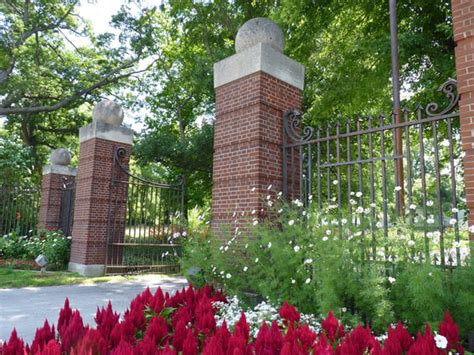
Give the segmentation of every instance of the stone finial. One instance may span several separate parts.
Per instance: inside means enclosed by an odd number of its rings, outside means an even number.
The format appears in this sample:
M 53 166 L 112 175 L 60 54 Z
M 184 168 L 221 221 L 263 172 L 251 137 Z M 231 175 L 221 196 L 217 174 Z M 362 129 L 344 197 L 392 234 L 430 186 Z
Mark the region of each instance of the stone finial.
M 279 52 L 283 53 L 284 45 L 284 34 L 280 27 L 275 23 L 267 18 L 257 17 L 246 22 L 238 31 L 235 41 L 235 48 L 237 53 L 238 53 L 259 43 L 265 43 L 269 45 Z
M 67 166 L 70 164 L 71 160 L 71 155 L 69 151 L 67 149 L 63 148 L 58 148 L 60 149 L 54 149 L 51 153 L 50 158 L 50 162 L 52 165 L 56 165 Z
M 92 117 L 94 121 L 107 123 L 108 124 L 119 126 L 123 123 L 124 113 L 121 107 L 116 102 L 104 99 L 96 104 L 93 109 Z

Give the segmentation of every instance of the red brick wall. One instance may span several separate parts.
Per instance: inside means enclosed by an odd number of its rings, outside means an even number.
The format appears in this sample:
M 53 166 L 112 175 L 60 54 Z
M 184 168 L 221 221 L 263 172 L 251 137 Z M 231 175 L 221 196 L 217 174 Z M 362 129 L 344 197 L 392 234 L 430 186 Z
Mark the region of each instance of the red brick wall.
M 466 198 L 468 207 L 470 211 L 468 222 L 469 226 L 474 226 L 474 208 L 474 1 L 470 0 L 452 0 L 453 25 L 454 29 L 454 39 L 456 43 L 455 53 L 456 59 L 456 68 L 458 87 L 458 92 L 460 95 L 460 112 L 461 134 L 462 143 L 465 154 L 464 159 Z M 472 232 L 469 239 L 474 240 L 474 235 Z
M 245 210 L 247 218 L 252 210 L 258 211 L 258 216 L 262 217 L 265 213 L 260 211 L 266 208 L 262 200 L 268 193 L 267 188 L 271 183 L 273 192 L 282 191 L 282 131 L 283 113 L 290 108 L 300 109 L 302 91 L 263 72 L 258 72 L 216 88 L 216 115 L 214 139 L 213 181 L 212 202 L 212 230 L 217 233 L 235 219 L 233 215 L 235 211 L 242 222 L 241 212 Z M 254 186 L 257 191 L 250 191 Z
M 61 198 L 62 174 L 51 173 L 49 174 L 43 175 L 42 179 L 40 205 L 38 228 L 45 228 L 51 230 L 57 230 L 59 225 L 60 212 L 61 206 Z M 75 177 L 73 176 L 67 176 L 68 181 L 73 181 Z
M 71 262 L 82 264 L 105 264 L 108 219 L 109 211 L 110 185 L 112 174 L 114 149 L 119 146 L 125 148 L 127 152 L 123 162 L 127 167 L 130 155 L 131 146 L 102 139 L 94 138 L 87 141 L 81 142 L 78 171 L 76 179 L 76 192 L 74 212 L 74 222 L 72 234 Z

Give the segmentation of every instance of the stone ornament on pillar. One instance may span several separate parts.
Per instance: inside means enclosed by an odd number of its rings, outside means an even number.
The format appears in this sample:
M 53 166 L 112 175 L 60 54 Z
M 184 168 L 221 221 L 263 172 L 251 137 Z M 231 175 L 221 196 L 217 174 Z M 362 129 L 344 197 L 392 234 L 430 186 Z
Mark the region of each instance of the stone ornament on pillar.
M 93 121 L 88 125 L 81 128 L 79 133 L 80 149 L 78 172 L 76 183 L 76 192 L 74 212 L 74 222 L 72 234 L 71 257 L 68 270 L 74 271 L 86 276 L 95 276 L 104 274 L 105 270 L 110 196 L 110 186 L 113 168 L 114 152 L 117 147 L 125 148 L 126 155 L 123 163 L 128 165 L 133 137 L 132 129 L 122 126 L 124 115 L 122 108 L 115 102 L 107 100 L 102 100 L 93 109 Z
M 43 167 L 41 190 L 40 210 L 39 215 L 39 222 L 38 227 L 53 230 L 57 230 L 59 226 L 59 222 L 61 209 L 61 189 L 63 182 L 63 177 L 66 177 L 69 181 L 73 181 L 76 175 L 77 169 L 69 166 L 71 159 L 71 153 L 66 149 L 61 148 L 52 150 L 49 161 L 51 163 Z
M 232 224 L 242 224 L 234 216 L 241 216 L 242 212 L 258 211 L 258 218 L 264 217 L 266 205 L 262 202 L 262 196 L 268 195 L 267 186 L 272 185 L 270 194 L 282 191 L 283 177 L 282 135 L 283 113 L 290 109 L 300 109 L 302 92 L 304 85 L 304 66 L 283 54 L 284 46 L 284 35 L 278 25 L 266 18 L 254 18 L 243 25 L 239 30 L 236 37 L 236 53 L 214 65 L 214 86 L 216 93 L 216 115 L 214 141 L 212 208 L 212 229 L 218 236 Z

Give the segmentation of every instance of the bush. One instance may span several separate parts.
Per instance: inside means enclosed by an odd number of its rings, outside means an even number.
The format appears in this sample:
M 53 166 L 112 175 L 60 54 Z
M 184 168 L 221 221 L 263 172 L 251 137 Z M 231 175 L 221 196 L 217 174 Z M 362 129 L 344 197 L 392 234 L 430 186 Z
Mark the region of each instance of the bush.
M 19 236 L 16 232 L 12 232 L 0 238 L 0 257 L 7 259 L 11 259 L 34 260 L 37 256 L 41 254 L 45 256 L 48 262 L 47 268 L 50 270 L 64 269 L 69 260 L 70 250 L 70 237 L 66 237 L 59 231 L 38 230 L 32 237 L 24 236 Z
M 384 237 L 382 228 L 368 224 L 364 209 L 354 213 L 357 223 L 350 224 L 347 219 L 332 217 L 329 209 L 323 217 L 310 209 L 303 209 L 301 202 L 296 200 L 290 206 L 280 201 L 274 203 L 270 212 L 274 216 L 271 220 L 260 222 L 251 214 L 246 227 L 230 231 L 224 240 L 210 236 L 191 236 L 186 242 L 182 264 L 185 271 L 192 267 L 200 269 L 199 282 L 223 286 L 228 293 L 238 295 L 241 299 L 249 291 L 268 298 L 275 304 L 287 300 L 306 313 L 325 314 L 330 310 L 347 324 L 354 326 L 361 321 L 380 333 L 386 325 L 398 319 L 406 320 L 411 332 L 422 331 L 426 321 L 435 326 L 447 308 L 459 318 L 462 335 L 466 337 L 468 331 L 474 329 L 474 316 L 464 316 L 461 307 L 471 308 L 474 303 L 473 285 L 474 269 L 467 263 L 452 270 L 446 269 L 420 258 L 425 248 L 425 238 L 402 224 L 390 231 L 390 235 Z M 446 246 L 451 241 L 446 237 Z
M 457 326 L 447 311 L 436 335 L 428 327 L 414 339 L 400 322 L 395 327 L 389 326 L 388 334 L 377 339 L 368 327 L 357 326 L 350 331 L 330 312 L 320 325 L 312 322 L 310 318 L 298 312 L 296 308 L 285 302 L 279 309 L 267 304 L 262 304 L 253 311 L 244 313 L 232 299 L 230 303 L 220 292 L 215 292 L 208 286 L 195 290 L 191 286 L 172 296 L 163 293 L 159 287 L 154 295 L 147 289 L 133 300 L 122 318 L 114 312 L 110 303 L 107 308 L 98 309 L 95 317 L 96 328 L 84 326 L 79 310 L 71 310 L 68 299 L 60 311 L 57 326 L 58 338 L 54 328 L 46 320 L 43 327 L 38 329 L 31 346 L 26 346 L 14 329 L 9 340 L 0 347 L 0 354 L 22 354 L 28 352 L 35 354 L 164 354 L 170 355 L 185 354 L 265 354 L 270 355 L 311 354 L 346 354 L 350 355 L 377 354 L 412 354 L 441 355 L 452 351 L 462 354 L 463 350 L 459 342 Z

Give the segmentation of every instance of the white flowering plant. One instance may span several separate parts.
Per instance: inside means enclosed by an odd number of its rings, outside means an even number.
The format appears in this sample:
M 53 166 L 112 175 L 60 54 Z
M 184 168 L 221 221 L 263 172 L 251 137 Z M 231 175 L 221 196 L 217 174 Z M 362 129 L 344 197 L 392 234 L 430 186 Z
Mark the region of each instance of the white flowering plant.
M 53 270 L 64 269 L 67 265 L 69 258 L 71 241 L 71 237 L 65 237 L 61 231 L 38 230 L 33 232 L 31 236 L 20 236 L 15 231 L 0 237 L 0 257 L 7 259 L 11 259 L 34 260 L 37 256 L 41 254 L 45 256 L 48 262 L 47 268 Z

